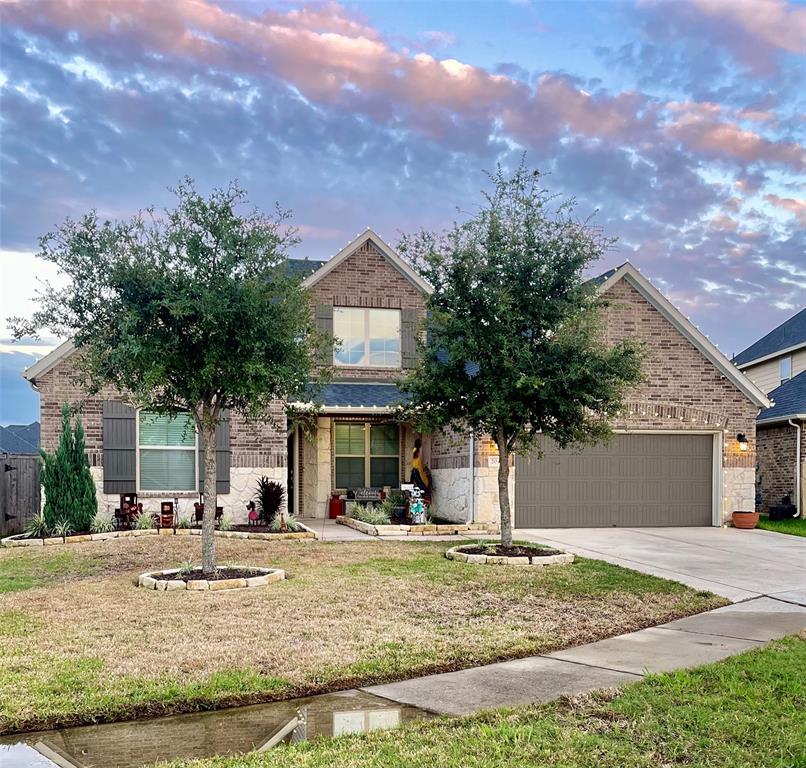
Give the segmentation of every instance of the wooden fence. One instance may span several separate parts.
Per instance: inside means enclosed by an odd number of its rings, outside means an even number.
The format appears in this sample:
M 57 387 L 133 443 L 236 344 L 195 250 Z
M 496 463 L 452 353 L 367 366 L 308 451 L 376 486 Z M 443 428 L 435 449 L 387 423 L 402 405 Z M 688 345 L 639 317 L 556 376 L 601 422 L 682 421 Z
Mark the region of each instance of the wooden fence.
M 0 537 L 23 532 L 29 520 L 40 511 L 40 477 L 39 458 L 34 455 L 0 454 L 0 463 L 2 467 L 0 474 Z

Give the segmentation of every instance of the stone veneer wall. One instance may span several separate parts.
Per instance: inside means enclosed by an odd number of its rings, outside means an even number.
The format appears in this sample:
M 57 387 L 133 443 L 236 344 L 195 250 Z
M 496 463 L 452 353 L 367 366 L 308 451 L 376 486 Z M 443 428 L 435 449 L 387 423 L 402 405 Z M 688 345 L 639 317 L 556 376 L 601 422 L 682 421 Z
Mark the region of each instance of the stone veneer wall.
M 230 420 L 230 444 L 231 456 L 230 493 L 218 495 L 218 504 L 237 524 L 246 522 L 246 503 L 252 498 L 258 478 L 265 475 L 284 486 L 287 485 L 286 422 L 282 403 L 276 402 L 265 420 L 248 420 L 233 413 Z M 61 406 L 66 402 L 79 410 L 86 435 L 87 456 L 97 489 L 99 511 L 113 510 L 119 505 L 119 494 L 103 494 L 103 401 L 110 399 L 122 400 L 122 395 L 112 387 L 106 387 L 96 396 L 88 397 L 84 388 L 75 381 L 76 374 L 73 355 L 65 358 L 36 381 L 40 396 L 41 446 L 51 452 L 57 445 L 61 422 Z M 148 512 L 158 512 L 160 502 L 168 499 L 165 495 L 145 492 L 138 497 Z M 190 515 L 193 510 L 192 503 L 199 498 L 195 492 L 178 493 L 180 513 Z
M 759 466 L 758 479 L 761 495 L 761 504 L 760 511 L 768 512 L 770 506 L 778 504 L 787 493 L 794 503 L 795 497 L 795 471 L 797 430 L 789 424 L 776 424 L 768 426 L 759 426 L 757 435 L 758 439 L 758 458 Z M 801 455 L 802 459 L 801 472 L 801 482 L 802 488 L 806 475 L 806 423 L 801 422 Z M 804 508 L 803 498 L 800 509 Z
M 644 363 L 645 381 L 629 393 L 623 412 L 612 423 L 619 430 L 657 430 L 709 432 L 722 435 L 722 520 L 727 521 L 734 510 L 754 509 L 755 494 L 756 436 L 755 418 L 759 409 L 707 359 L 651 304 L 625 279 L 621 279 L 605 293 L 609 303 L 604 312 L 606 338 L 611 344 L 628 337 L 645 344 L 646 356 Z M 461 498 L 469 489 L 468 441 L 446 432 L 432 438 L 432 468 L 438 471 L 435 479 L 444 475 L 436 501 L 458 519 L 467 519 L 467 501 L 462 508 Z M 496 446 L 488 439 L 476 440 L 476 520 L 492 520 L 497 508 L 497 470 L 491 465 Z M 746 434 L 750 450 L 741 452 L 735 437 L 740 433 Z M 510 495 L 514 498 L 514 466 L 510 474 Z

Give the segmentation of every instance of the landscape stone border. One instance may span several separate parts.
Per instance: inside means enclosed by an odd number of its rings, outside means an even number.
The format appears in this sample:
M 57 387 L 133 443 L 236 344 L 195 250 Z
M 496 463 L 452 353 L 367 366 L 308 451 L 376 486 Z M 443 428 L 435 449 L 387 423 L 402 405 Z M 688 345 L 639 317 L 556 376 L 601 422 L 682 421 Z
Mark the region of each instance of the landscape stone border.
M 400 524 L 374 525 L 346 516 L 337 516 L 336 522 L 372 536 L 440 536 L 457 535 L 469 533 L 478 533 L 494 535 L 499 534 L 499 525 L 487 523 L 443 524 L 409 525 Z
M 563 553 L 541 557 L 533 557 L 531 563 L 529 557 L 513 557 L 479 554 L 471 554 L 459 551 L 462 547 L 471 546 L 467 544 L 451 548 L 445 552 L 446 559 L 475 564 L 522 566 L 532 566 L 539 567 L 574 563 L 574 554 Z
M 285 580 L 285 572 L 280 569 L 261 568 L 250 566 L 217 566 L 216 570 L 246 569 L 259 572 L 256 576 L 245 578 L 238 578 L 211 580 L 198 579 L 187 581 L 180 578 L 172 579 L 164 579 L 155 577 L 179 575 L 180 569 L 171 569 L 149 572 L 142 574 L 136 579 L 135 586 L 156 591 L 174 591 L 178 590 L 197 591 L 215 591 L 264 587 L 273 582 Z M 194 567 L 192 571 L 200 571 L 201 567 Z
M 0 540 L 0 546 L 7 547 L 44 546 L 80 543 L 92 541 L 103 541 L 111 539 L 152 535 L 175 536 L 201 536 L 201 528 L 167 528 L 153 529 L 135 529 L 93 534 L 86 534 L 63 537 L 37 538 L 29 538 L 24 534 L 18 534 L 7 537 Z M 317 533 L 301 523 L 297 523 L 304 529 L 299 532 L 276 533 L 215 530 L 215 536 L 225 538 L 247 539 L 273 541 L 283 540 L 318 539 Z

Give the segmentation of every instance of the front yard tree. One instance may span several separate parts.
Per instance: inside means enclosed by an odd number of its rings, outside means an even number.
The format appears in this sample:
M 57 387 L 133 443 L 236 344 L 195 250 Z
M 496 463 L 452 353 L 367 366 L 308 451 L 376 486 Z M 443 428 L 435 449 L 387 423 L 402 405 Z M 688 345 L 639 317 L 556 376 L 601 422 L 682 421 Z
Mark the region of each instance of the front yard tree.
M 403 237 L 400 248 L 433 285 L 418 366 L 403 384 L 411 398 L 409 413 L 426 429 L 451 428 L 461 433 L 490 434 L 499 451 L 498 482 L 502 545 L 512 545 L 511 509 L 508 488 L 510 455 L 531 450 L 541 434 L 565 447 L 596 443 L 610 436 L 609 419 L 621 408 L 625 391 L 640 380 L 640 350 L 630 342 L 606 344 L 595 286 L 583 278 L 584 269 L 600 258 L 611 243 L 598 230 L 574 217 L 575 201 L 558 202 L 541 187 L 540 174 L 521 165 L 510 178 L 500 170 L 490 176 L 492 185 L 477 213 L 442 234 L 421 232 Z
M 67 284 L 63 288 L 45 287 L 37 298 L 40 308 L 30 320 L 11 319 L 17 338 L 46 328 L 58 336 L 71 336 L 79 353 L 75 359 L 90 394 L 111 383 L 135 406 L 161 413 L 188 411 L 205 446 L 202 568 L 206 575 L 215 571 L 214 515 L 217 503 L 215 429 L 227 409 L 251 417 L 266 417 L 271 401 L 301 396 L 312 375 L 311 360 L 325 340 L 313 326 L 307 294 L 287 268 L 287 249 L 298 242 L 287 212 L 278 209 L 270 216 L 254 210 L 241 213 L 247 197 L 236 183 L 203 197 L 188 178 L 176 188 L 177 206 L 158 215 L 153 209 L 123 222 L 101 221 L 93 211 L 79 221 L 67 220 L 58 230 L 42 238 L 40 257 L 57 265 Z

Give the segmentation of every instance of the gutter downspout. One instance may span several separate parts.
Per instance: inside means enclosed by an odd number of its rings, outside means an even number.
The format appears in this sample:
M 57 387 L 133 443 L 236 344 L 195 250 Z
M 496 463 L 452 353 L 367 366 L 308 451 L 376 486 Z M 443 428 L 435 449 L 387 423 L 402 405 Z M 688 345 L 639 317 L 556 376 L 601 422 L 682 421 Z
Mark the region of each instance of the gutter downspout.
M 789 419 L 788 424 L 797 430 L 796 443 L 795 483 L 795 504 L 798 513 L 798 517 L 802 517 L 801 502 L 801 438 L 802 429 L 801 424 Z
M 474 463 L 475 445 L 475 439 L 474 434 L 471 433 L 469 443 L 469 462 L 470 480 L 468 522 L 471 523 L 475 522 L 475 467 Z

